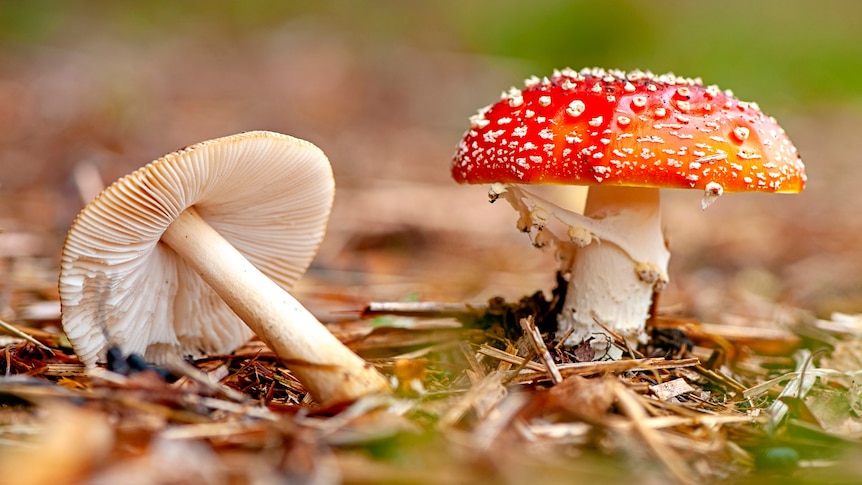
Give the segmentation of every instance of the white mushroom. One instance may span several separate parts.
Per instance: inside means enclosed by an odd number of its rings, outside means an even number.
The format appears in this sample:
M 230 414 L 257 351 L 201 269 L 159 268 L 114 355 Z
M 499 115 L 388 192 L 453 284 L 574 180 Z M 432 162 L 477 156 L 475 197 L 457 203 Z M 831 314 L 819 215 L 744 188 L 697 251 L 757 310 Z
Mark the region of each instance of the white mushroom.
M 389 389 L 384 377 L 334 337 L 312 314 L 287 292 L 307 269 L 324 235 L 334 194 L 331 166 L 322 151 L 309 142 L 272 132 L 250 132 L 203 142 L 165 156 L 114 183 L 81 211 L 68 233 L 63 252 L 59 286 L 64 330 L 81 360 L 89 367 L 103 360 L 108 346 L 119 345 L 126 351 L 140 353 L 156 364 L 187 356 L 196 357 L 231 352 L 255 334 L 268 345 L 319 402 L 329 403 L 349 400 Z

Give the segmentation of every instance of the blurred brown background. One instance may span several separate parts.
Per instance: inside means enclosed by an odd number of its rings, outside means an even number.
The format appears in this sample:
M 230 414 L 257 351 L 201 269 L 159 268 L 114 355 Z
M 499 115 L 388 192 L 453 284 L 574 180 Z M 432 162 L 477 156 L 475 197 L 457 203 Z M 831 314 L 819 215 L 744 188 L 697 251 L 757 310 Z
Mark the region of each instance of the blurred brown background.
M 595 66 L 673 72 L 733 90 L 740 99 L 755 101 L 782 123 L 807 163 L 810 184 L 802 195 L 727 195 L 706 211 L 700 211 L 700 194 L 666 190 L 665 217 L 673 254 L 670 286 L 662 302 L 666 310 L 717 322 L 747 313 L 769 318 L 777 302 L 825 315 L 832 311 L 862 312 L 862 216 L 862 135 L 862 32 L 858 27 L 862 4 L 854 1 L 664 2 L 614 1 L 392 1 L 69 2 L 57 1 L 0 1 L 0 229 L 0 252 L 20 264 L 35 260 L 49 277 L 55 272 L 63 235 L 80 207 L 87 182 L 111 181 L 161 155 L 201 140 L 254 129 L 279 131 L 315 142 L 329 155 L 337 177 L 338 194 L 329 233 L 313 269 L 300 288 L 325 320 L 370 299 L 430 299 L 482 301 L 497 293 L 512 299 L 553 284 L 552 255 L 539 253 L 514 228 L 515 215 L 508 206 L 487 204 L 484 187 L 460 187 L 449 179 L 449 160 L 471 114 L 531 74 L 546 75 L 553 68 Z

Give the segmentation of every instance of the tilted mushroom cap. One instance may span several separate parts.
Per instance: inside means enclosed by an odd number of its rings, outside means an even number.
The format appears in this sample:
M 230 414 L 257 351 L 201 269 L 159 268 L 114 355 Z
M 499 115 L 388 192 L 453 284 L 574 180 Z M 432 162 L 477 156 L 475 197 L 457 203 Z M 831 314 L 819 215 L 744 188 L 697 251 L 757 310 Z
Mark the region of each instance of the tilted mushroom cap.
M 471 126 L 459 146 L 451 169 L 455 181 L 471 183 L 542 183 L 711 189 L 715 192 L 728 191 L 800 192 L 805 184 L 804 168 L 795 148 L 775 120 L 761 112 L 756 104 L 743 102 L 714 86 L 703 87 L 699 81 L 667 74 L 659 76 L 648 73 L 587 69 L 580 72 L 565 69 L 548 78 L 528 78 L 524 91 L 514 88 L 504 93 L 500 101 L 479 111 L 471 120 Z
M 63 311 L 63 327 L 81 360 L 90 366 L 103 358 L 108 344 L 120 345 L 125 351 L 142 353 L 148 360 L 161 363 L 174 356 L 197 356 L 230 352 L 250 338 L 252 332 L 189 266 L 159 238 L 179 213 L 193 206 L 205 220 L 268 277 L 287 290 L 305 273 L 324 235 L 334 196 L 334 181 L 327 157 L 313 144 L 281 134 L 258 131 L 203 142 L 162 157 L 111 185 L 79 214 L 69 231 L 63 252 L 59 288 Z

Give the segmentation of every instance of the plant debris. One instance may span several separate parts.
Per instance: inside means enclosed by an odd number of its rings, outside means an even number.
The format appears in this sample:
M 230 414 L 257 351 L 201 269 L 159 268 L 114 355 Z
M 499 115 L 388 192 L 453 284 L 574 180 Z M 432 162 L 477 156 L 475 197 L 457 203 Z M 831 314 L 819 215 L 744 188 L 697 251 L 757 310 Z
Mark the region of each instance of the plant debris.
M 827 359 L 800 348 L 792 360 L 775 357 L 771 347 L 751 344 L 775 339 L 799 347 L 800 336 L 787 330 L 733 330 L 713 325 L 657 318 L 649 344 L 640 349 L 619 348 L 621 359 L 584 359 L 583 350 L 562 348 L 552 334 L 537 326 L 555 304 L 538 294 L 510 304 L 494 298 L 488 305 L 370 303 L 362 319 L 331 325 L 333 332 L 392 380 L 395 395 L 367 397 L 347 406 L 319 407 L 265 345 L 255 340 L 231 354 L 158 370 L 114 348 L 110 366 L 87 372 L 69 348 L 55 321 L 7 324 L 0 359 L 6 370 L 0 381 L 0 472 L 22 484 L 73 483 L 118 483 L 135 479 L 158 483 L 264 483 L 297 480 L 310 483 L 502 483 L 540 473 L 552 484 L 573 476 L 604 483 L 625 482 L 635 476 L 640 483 L 719 483 L 739 481 L 739 477 L 805 476 L 824 467 L 850 473 L 841 467 L 843 453 L 857 448 L 862 437 L 859 396 L 858 348 L 851 345 L 855 324 L 839 326 L 850 319 L 839 316 L 833 324 L 809 320 L 800 333 L 827 332 L 837 344 Z

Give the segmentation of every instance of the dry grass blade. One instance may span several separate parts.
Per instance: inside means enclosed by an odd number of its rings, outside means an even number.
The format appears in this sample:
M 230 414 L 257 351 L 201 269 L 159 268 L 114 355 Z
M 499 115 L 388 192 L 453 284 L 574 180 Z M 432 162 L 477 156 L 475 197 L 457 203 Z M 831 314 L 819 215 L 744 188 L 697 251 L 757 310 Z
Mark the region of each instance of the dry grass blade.
M 48 363 L 46 366 L 42 374 L 47 377 L 62 377 L 83 376 L 87 375 L 87 368 L 82 364 L 62 364 Z
M 23 339 L 31 343 L 48 352 L 53 353 L 53 350 L 49 347 L 40 342 L 33 337 L 22 331 L 13 325 L 2 320 L 0 320 L 0 327 L 16 337 Z
M 495 407 L 495 412 L 491 413 L 481 422 L 477 426 L 473 432 L 472 437 L 473 444 L 477 449 L 485 451 L 491 450 L 495 441 L 502 432 L 509 427 L 519 411 L 528 403 L 529 399 L 526 395 L 518 394 L 510 394 Z
M 728 416 L 702 414 L 698 416 L 665 416 L 651 417 L 644 420 L 639 423 L 646 427 L 654 429 L 670 428 L 680 426 L 700 426 L 713 427 L 724 424 L 741 423 L 751 423 L 757 421 L 757 418 L 750 416 L 740 416 L 736 415 Z
M 544 366 L 538 363 L 530 361 L 511 353 L 492 347 L 486 344 L 481 344 L 478 349 L 478 353 L 501 361 L 510 364 L 518 366 L 522 366 L 526 369 L 534 371 L 543 372 L 546 370 Z
M 549 375 L 554 384 L 559 384 L 563 379 L 539 331 L 534 324 L 532 316 L 527 318 L 521 319 L 520 324 L 526 336 L 531 343 L 536 353 L 540 358 L 544 364 Z
M 838 312 L 834 312 L 829 320 L 819 319 L 813 322 L 813 326 L 818 329 L 835 334 L 852 336 L 858 338 L 862 337 L 862 315 L 858 314 L 852 315 Z
M 222 438 L 228 437 L 253 431 L 260 431 L 263 425 L 261 422 L 253 421 L 230 421 L 226 422 L 208 422 L 189 424 L 170 428 L 160 433 L 159 437 L 163 439 L 174 440 L 188 440 Z
M 501 371 L 508 371 L 512 369 L 513 364 L 502 360 L 501 359 L 498 363 L 496 370 Z M 513 355 L 517 353 L 517 348 L 513 343 L 509 342 L 506 346 L 504 353 L 508 354 Z
M 481 420 L 498 402 L 507 396 L 508 392 L 503 383 L 507 373 L 494 371 L 485 376 L 482 380 L 475 384 L 441 416 L 438 422 L 438 427 L 442 429 L 452 427 L 465 416 L 472 408 Z
M 796 352 L 795 358 L 797 362 L 797 366 L 793 375 L 778 395 L 777 399 L 772 402 L 768 409 L 770 415 L 769 426 L 769 430 L 775 430 L 789 410 L 788 405 L 781 399 L 787 397 L 804 398 L 816 383 L 819 372 L 811 372 L 812 360 L 812 354 L 808 351 L 803 349 Z
M 666 444 L 661 436 L 652 428 L 644 424 L 650 417 L 641 405 L 636 394 L 621 383 L 615 382 L 613 388 L 616 399 L 622 413 L 629 418 L 632 426 L 641 437 L 650 449 L 677 482 L 684 485 L 695 485 L 698 481 L 692 472 L 681 458 Z
M 202 386 L 206 389 L 210 390 L 224 396 L 233 401 L 241 403 L 248 401 L 248 397 L 237 391 L 220 383 L 214 381 L 206 374 L 197 368 L 182 360 L 177 359 L 167 365 L 168 369 L 178 375 L 183 376 Z
M 614 361 L 586 362 L 564 364 L 556 365 L 563 378 L 573 375 L 585 376 L 603 374 L 613 374 L 625 372 L 662 370 L 696 366 L 701 362 L 696 358 L 672 360 L 661 358 L 645 358 Z M 538 373 L 535 369 L 523 372 L 515 378 L 514 382 L 521 383 L 548 378 L 546 371 L 543 367 Z
M 50 385 L 32 378 L 16 376 L 8 376 L 6 377 L 0 377 L 0 391 L 4 394 L 16 396 L 24 399 L 37 401 L 44 399 L 49 400 L 53 399 L 62 400 L 70 400 L 79 397 L 74 391 L 65 387 L 54 385 Z
M 769 380 L 762 382 L 743 391 L 743 396 L 747 399 L 754 399 L 767 393 L 772 387 L 785 381 L 799 380 L 803 377 L 810 378 L 818 377 L 839 379 L 848 377 L 851 381 L 859 378 L 862 374 L 862 370 L 856 370 L 844 372 L 831 369 L 819 368 L 806 368 L 804 372 L 798 371 L 789 372 Z M 793 397 L 801 397 L 800 393 Z
M 474 385 L 482 380 L 481 379 L 485 377 L 486 373 L 476 357 L 471 350 L 470 345 L 463 341 L 460 345 L 461 354 L 463 355 L 469 366 L 469 370 L 466 372 L 468 377 Z
M 185 396 L 184 401 L 188 403 L 203 406 L 210 409 L 233 414 L 238 417 L 247 418 L 253 418 L 270 421 L 275 421 L 279 418 L 275 413 L 271 412 L 266 408 L 258 406 L 250 402 L 242 403 L 237 403 L 220 399 L 207 397 L 203 397 L 193 394 Z
M 361 314 L 362 318 L 380 315 L 391 315 L 430 318 L 462 318 L 466 316 L 477 316 L 483 314 L 488 308 L 484 305 L 472 306 L 468 304 L 462 303 L 424 302 L 369 302 Z
M 745 386 L 744 386 L 731 377 L 719 371 L 707 369 L 700 365 L 694 366 L 694 370 L 703 377 L 708 380 L 735 394 L 740 395 L 745 391 Z

